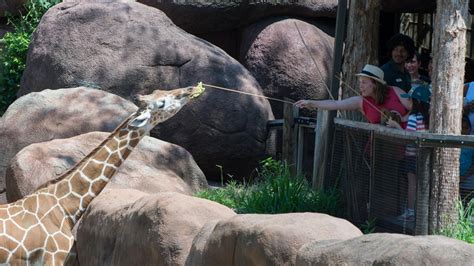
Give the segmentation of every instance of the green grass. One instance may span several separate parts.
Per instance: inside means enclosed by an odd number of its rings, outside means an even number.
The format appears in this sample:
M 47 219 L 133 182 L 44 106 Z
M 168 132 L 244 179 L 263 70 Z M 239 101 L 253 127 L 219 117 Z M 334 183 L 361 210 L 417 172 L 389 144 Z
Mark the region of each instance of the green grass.
M 460 199 L 456 204 L 458 219 L 457 223 L 453 223 L 440 231 L 440 234 L 449 237 L 464 241 L 468 243 L 474 244 L 474 229 L 472 221 L 474 214 L 474 199 L 467 203 L 465 207 Z
M 266 213 L 270 214 L 296 212 L 314 212 L 327 213 L 332 215 L 336 215 L 340 208 L 340 195 L 339 191 L 332 189 L 324 191 L 314 191 L 304 177 L 295 177 L 291 176 L 289 168 L 286 163 L 276 161 L 270 158 L 261 162 L 260 166 L 257 172 L 257 177 L 254 182 L 247 184 L 242 184 L 232 181 L 222 188 L 202 190 L 195 194 L 199 197 L 215 201 L 228 207 L 233 209 L 238 213 Z

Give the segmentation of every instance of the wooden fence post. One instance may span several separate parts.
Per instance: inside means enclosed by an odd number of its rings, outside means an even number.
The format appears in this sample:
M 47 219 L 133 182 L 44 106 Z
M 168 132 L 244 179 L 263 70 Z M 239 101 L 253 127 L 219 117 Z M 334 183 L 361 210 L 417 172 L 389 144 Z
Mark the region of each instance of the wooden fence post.
M 297 155 L 295 150 L 297 146 L 296 144 L 297 138 L 297 128 L 294 121 L 295 117 L 298 117 L 299 113 L 299 109 L 292 104 L 285 103 L 283 113 L 283 138 L 282 157 L 284 161 L 286 161 L 290 168 L 292 175 L 296 175 L 296 155 Z
M 328 150 L 333 141 L 332 137 L 334 133 L 334 127 L 333 120 L 336 116 L 336 111 L 328 111 L 318 110 L 315 132 L 315 140 L 314 155 L 312 179 L 312 188 L 316 190 L 323 188 L 325 180 L 329 171 L 328 163 L 330 154 Z M 332 99 L 338 99 L 340 83 L 337 77 L 341 72 L 344 41 L 346 26 L 347 0 L 338 0 L 338 5 L 336 23 L 336 30 L 334 44 L 334 56 L 330 86 Z
M 315 132 L 315 139 L 314 158 L 313 165 L 312 188 L 316 190 L 322 189 L 324 185 L 324 180 L 326 176 L 327 169 L 326 164 L 328 156 L 328 141 L 333 139 L 328 135 L 332 125 L 333 126 L 329 120 L 334 118 L 334 115 L 330 115 L 330 112 L 326 110 L 318 110 L 317 115 L 316 125 Z
M 427 235 L 429 232 L 429 218 L 430 196 L 430 188 L 431 154 L 432 148 L 419 148 L 418 156 L 417 161 L 417 167 L 418 171 L 416 193 L 416 216 L 415 231 L 415 235 Z

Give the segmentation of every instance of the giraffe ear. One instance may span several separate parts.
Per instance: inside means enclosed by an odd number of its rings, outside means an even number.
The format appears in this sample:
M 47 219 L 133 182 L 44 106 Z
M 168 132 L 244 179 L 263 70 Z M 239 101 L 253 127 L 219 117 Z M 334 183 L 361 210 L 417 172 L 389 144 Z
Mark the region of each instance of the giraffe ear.
M 145 126 L 148 122 L 151 116 L 151 114 L 149 110 L 146 110 L 136 117 L 132 119 L 129 123 L 131 126 L 139 128 Z

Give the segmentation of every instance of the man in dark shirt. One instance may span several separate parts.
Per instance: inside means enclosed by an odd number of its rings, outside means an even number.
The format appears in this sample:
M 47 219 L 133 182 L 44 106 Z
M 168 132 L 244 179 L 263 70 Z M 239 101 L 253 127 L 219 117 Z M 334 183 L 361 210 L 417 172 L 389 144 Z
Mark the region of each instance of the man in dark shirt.
M 412 58 L 415 52 L 415 48 L 413 40 L 409 36 L 401 34 L 396 34 L 389 40 L 387 44 L 388 50 L 389 55 L 391 59 L 380 68 L 384 71 L 384 78 L 388 86 L 394 86 L 398 87 L 407 92 L 411 89 L 411 78 L 409 73 L 405 68 L 405 64 L 408 60 Z

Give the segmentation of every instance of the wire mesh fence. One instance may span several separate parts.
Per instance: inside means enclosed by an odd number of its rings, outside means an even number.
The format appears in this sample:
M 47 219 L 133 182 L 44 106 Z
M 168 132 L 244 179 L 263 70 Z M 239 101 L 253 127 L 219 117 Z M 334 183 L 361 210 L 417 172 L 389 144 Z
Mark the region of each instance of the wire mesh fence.
M 343 190 L 345 217 L 356 224 L 363 224 L 369 221 L 375 221 L 378 232 L 393 232 L 411 234 L 423 234 L 428 232 L 429 217 L 430 203 L 430 197 L 438 184 L 442 184 L 443 191 L 450 195 L 459 192 L 464 199 L 468 194 L 472 196 L 473 188 L 464 183 L 461 177 L 461 183 L 434 182 L 432 173 L 434 168 L 442 165 L 444 173 L 459 173 L 459 159 L 460 147 L 464 152 L 474 146 L 473 136 L 436 136 L 391 129 L 377 125 L 370 125 L 365 123 L 336 119 L 336 128 L 330 166 L 330 172 L 327 182 L 327 186 L 336 186 Z M 437 149 L 441 155 L 432 157 L 433 151 Z M 436 161 L 438 157 L 444 161 Z
M 290 141 L 294 141 L 294 145 L 290 145 L 292 150 L 289 154 L 283 154 L 283 141 L 289 141 L 289 138 L 284 138 L 283 125 L 284 121 L 282 119 L 270 121 L 267 125 L 268 135 L 266 145 L 266 154 L 278 160 L 286 160 L 294 170 L 296 174 L 306 177 L 310 182 L 312 177 L 314 153 L 315 139 L 315 129 L 316 119 L 307 117 L 293 117 L 294 123 L 292 129 L 292 138 Z M 291 159 L 287 158 L 289 156 L 293 157 Z
M 459 173 L 460 163 L 462 168 L 473 164 L 474 136 L 448 136 L 425 133 L 416 133 L 393 129 L 383 126 L 335 118 L 335 129 L 329 156 L 328 171 L 324 188 L 338 188 L 342 193 L 343 209 L 343 217 L 358 225 L 375 222 L 376 230 L 380 232 L 392 232 L 410 234 L 428 234 L 435 206 L 430 206 L 432 195 L 437 195 L 440 183 L 445 194 L 452 195 L 458 194 L 466 202 L 474 197 L 474 171 L 465 173 L 466 178 L 460 177 L 461 183 L 451 183 L 442 180 L 434 181 L 433 170 L 441 165 L 443 169 L 437 170 L 446 173 Z M 291 128 L 294 144 L 291 155 L 295 170 L 311 181 L 313 170 L 315 127 L 316 121 L 296 118 Z M 268 125 L 272 138 L 267 143 L 269 154 L 278 159 L 287 160 L 282 153 L 282 142 L 290 140 L 283 136 L 283 121 L 275 121 Z M 468 162 L 462 159 L 463 152 L 467 154 Z

